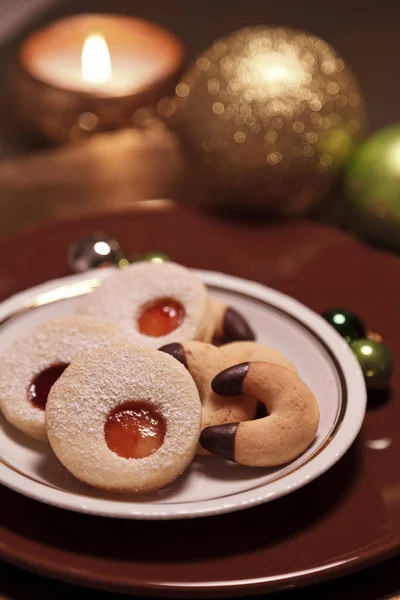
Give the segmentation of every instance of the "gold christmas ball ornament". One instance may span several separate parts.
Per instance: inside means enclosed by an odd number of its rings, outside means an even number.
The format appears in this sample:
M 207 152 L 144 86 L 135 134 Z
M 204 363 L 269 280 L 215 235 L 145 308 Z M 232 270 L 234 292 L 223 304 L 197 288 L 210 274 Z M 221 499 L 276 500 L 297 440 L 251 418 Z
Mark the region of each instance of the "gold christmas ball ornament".
M 216 41 L 189 67 L 177 86 L 172 111 L 172 127 L 180 133 L 184 145 L 195 154 L 230 195 L 221 196 L 221 202 L 230 202 L 225 208 L 267 212 L 285 216 L 302 214 L 313 208 L 328 190 L 334 174 L 345 164 L 362 134 L 365 117 L 363 97 L 355 77 L 332 47 L 324 41 L 307 33 L 285 28 L 251 27 L 242 29 Z

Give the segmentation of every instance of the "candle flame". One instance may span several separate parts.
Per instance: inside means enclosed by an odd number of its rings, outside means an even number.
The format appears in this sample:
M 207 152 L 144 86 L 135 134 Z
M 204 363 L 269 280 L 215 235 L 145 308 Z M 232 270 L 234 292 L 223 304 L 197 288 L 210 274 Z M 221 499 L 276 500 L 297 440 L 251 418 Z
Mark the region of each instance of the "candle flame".
M 87 37 L 83 45 L 81 71 L 83 80 L 92 84 L 102 84 L 110 79 L 112 70 L 110 54 L 107 43 L 103 36 L 95 34 L 92 34 Z

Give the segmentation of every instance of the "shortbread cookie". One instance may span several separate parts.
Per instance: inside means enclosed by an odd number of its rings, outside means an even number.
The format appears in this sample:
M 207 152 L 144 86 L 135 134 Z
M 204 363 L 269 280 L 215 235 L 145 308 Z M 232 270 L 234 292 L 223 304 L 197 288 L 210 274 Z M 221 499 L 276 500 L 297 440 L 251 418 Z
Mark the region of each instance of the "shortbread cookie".
M 169 262 L 163 263 L 139 262 L 122 271 L 117 272 L 104 280 L 99 288 L 84 298 L 79 307 L 77 312 L 104 318 L 118 327 L 128 335 L 131 343 L 157 348 L 172 341 L 203 340 L 208 334 L 211 315 L 211 303 L 204 285 L 191 271 L 179 265 Z
M 74 476 L 93 487 L 127 493 L 144 493 L 157 490 L 167 485 L 185 470 L 193 458 L 199 438 L 201 421 L 201 406 L 198 392 L 192 378 L 184 367 L 170 356 L 149 348 L 130 345 L 100 349 L 73 362 L 52 388 L 46 408 L 46 424 L 49 440 L 57 457 Z
M 262 467 L 274 467 L 290 462 L 302 454 L 311 444 L 317 433 L 319 421 L 319 410 L 317 402 L 312 392 L 299 376 L 286 367 L 268 362 L 245 362 L 226 369 L 217 375 L 212 382 L 213 391 L 223 399 L 227 397 L 248 395 L 265 404 L 268 416 L 253 421 L 233 422 L 207 427 L 201 432 L 200 443 L 206 450 L 243 465 Z
M 104 321 L 86 316 L 68 316 L 40 325 L 23 338 L 16 341 L 1 358 L 0 381 L 0 408 L 6 419 L 16 427 L 30 436 L 43 441 L 47 440 L 44 411 L 49 391 L 52 385 L 77 355 L 110 344 L 126 342 L 126 338 L 119 329 Z

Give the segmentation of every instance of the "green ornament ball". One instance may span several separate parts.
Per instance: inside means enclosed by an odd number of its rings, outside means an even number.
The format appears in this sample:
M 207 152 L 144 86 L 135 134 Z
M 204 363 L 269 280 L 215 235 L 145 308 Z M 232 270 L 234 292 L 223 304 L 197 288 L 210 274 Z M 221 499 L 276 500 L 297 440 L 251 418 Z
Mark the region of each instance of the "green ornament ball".
M 366 384 L 368 390 L 381 390 L 387 388 L 393 371 L 393 361 L 389 349 L 383 344 L 366 338 L 353 341 L 350 346 L 358 361 L 363 372 Z
M 400 125 L 395 125 L 380 130 L 360 145 L 350 161 L 344 177 L 344 188 L 350 224 L 356 234 L 364 238 L 381 244 L 400 252 Z
M 170 261 L 170 258 L 165 254 L 161 252 L 154 251 L 152 252 L 148 252 L 136 257 L 134 262 L 142 262 L 146 261 L 156 263 L 162 263 Z
M 364 324 L 360 318 L 356 314 L 345 308 L 333 308 L 322 313 L 323 318 L 330 323 L 330 324 L 347 342 L 351 342 L 365 336 L 366 334 L 366 329 Z

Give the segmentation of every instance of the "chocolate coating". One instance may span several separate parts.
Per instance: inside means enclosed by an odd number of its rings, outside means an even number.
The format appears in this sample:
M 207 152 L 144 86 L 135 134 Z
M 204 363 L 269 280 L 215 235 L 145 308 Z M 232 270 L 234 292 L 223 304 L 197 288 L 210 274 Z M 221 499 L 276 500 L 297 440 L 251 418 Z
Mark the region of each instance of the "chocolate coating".
M 211 386 L 214 392 L 220 395 L 229 396 L 236 396 L 242 394 L 242 387 L 244 379 L 247 374 L 249 367 L 249 362 L 244 362 L 228 368 L 222 371 L 215 376 L 211 383 Z
M 177 360 L 186 368 L 188 368 L 185 351 L 183 345 L 180 343 L 171 343 L 163 346 L 158 349 L 161 351 L 171 355 Z
M 252 341 L 256 339 L 255 334 L 246 320 L 241 314 L 232 308 L 228 307 L 225 313 L 223 326 L 224 336 L 231 341 L 245 341 L 249 340 Z
M 227 423 L 227 424 L 208 426 L 201 432 L 200 439 L 200 443 L 205 449 L 214 454 L 221 456 L 226 459 L 235 462 L 235 441 L 237 429 L 239 424 L 237 423 Z

